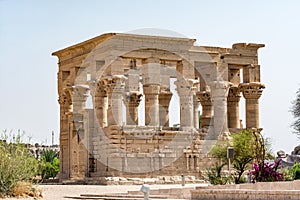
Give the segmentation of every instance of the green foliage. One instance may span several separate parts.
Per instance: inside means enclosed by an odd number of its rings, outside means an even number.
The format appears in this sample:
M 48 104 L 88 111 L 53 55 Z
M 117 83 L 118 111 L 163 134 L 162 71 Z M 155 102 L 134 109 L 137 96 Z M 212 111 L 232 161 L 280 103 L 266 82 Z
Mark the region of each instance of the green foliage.
M 54 178 L 56 177 L 59 172 L 59 163 L 58 152 L 55 151 L 50 149 L 51 150 L 44 150 L 42 154 L 43 155 L 40 160 L 39 171 L 39 172 L 43 179 Z
M 240 133 L 236 134 L 231 134 L 231 140 L 226 142 L 228 143 L 218 144 L 212 149 L 211 154 L 213 157 L 217 158 L 226 165 L 228 164 L 227 153 L 227 147 L 234 147 L 234 159 L 230 160 L 236 173 L 233 174 L 235 181 L 235 183 L 238 184 L 243 182 L 242 178 L 244 173 L 247 169 L 251 167 L 251 163 L 256 160 L 263 160 L 270 155 L 268 146 L 270 145 L 265 143 L 261 135 L 251 130 L 244 130 Z
M 231 182 L 231 177 L 227 176 L 222 176 L 222 169 L 224 165 L 225 164 L 221 164 L 215 163 L 215 166 L 212 168 L 206 170 L 205 177 L 212 185 L 224 185 Z
M 4 130 L 4 136 L 2 138 L 6 139 L 0 141 L 0 196 L 12 194 L 13 189 L 19 182 L 24 181 L 30 181 L 37 175 L 38 163 L 35 159 L 33 155 L 29 152 L 25 145 L 21 143 L 21 139 L 22 135 L 18 134 L 12 138 L 8 135 L 6 130 Z M 7 144 L 6 140 L 10 140 L 12 142 Z
M 289 170 L 289 174 L 291 175 L 294 180 L 296 180 L 300 179 L 300 163 L 295 163 L 291 169 Z

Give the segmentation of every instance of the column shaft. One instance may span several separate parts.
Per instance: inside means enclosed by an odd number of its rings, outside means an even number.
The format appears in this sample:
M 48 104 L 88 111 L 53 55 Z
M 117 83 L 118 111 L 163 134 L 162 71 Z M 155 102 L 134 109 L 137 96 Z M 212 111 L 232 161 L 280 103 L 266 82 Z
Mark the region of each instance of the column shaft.
M 240 128 L 240 124 L 239 109 L 239 101 L 241 96 L 240 95 L 240 90 L 237 88 L 239 87 L 231 87 L 229 90 L 228 98 L 227 99 L 227 103 L 228 123 L 228 127 L 231 128 Z
M 259 99 L 262 94 L 262 92 L 265 87 L 263 84 L 259 83 L 243 83 L 239 85 L 239 86 L 246 100 L 246 128 L 259 128 Z
M 221 134 L 228 132 L 227 115 L 227 98 L 229 86 L 229 82 L 223 81 L 214 81 L 209 84 L 210 85 L 212 102 L 213 107 L 214 111 L 214 132 L 215 136 L 219 136 Z
M 201 122 L 201 127 L 199 128 L 208 128 L 210 126 L 210 122 L 212 118 L 212 104 L 210 96 L 210 92 L 206 91 L 202 91 L 197 93 L 197 96 L 200 102 L 202 107 Z
M 158 126 L 159 126 L 159 96 L 160 86 L 158 85 L 145 85 L 143 86 L 145 97 L 145 125 Z
M 165 92 L 166 93 L 160 93 L 159 96 L 159 106 L 160 104 L 159 111 L 159 116 L 160 126 L 167 127 L 169 127 L 169 104 L 172 97 L 172 93 L 168 92 L 169 93 Z

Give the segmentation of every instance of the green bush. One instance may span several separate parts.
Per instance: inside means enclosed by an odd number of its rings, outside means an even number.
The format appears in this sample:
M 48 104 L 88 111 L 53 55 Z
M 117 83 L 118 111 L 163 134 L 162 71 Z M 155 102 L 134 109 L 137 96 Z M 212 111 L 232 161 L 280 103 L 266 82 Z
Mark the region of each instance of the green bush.
M 205 179 L 209 181 L 212 185 L 224 185 L 232 182 L 232 177 L 226 176 L 222 176 L 222 169 L 224 165 L 224 164 L 219 165 L 221 164 L 216 163 L 212 168 L 207 169 L 205 175 Z
M 294 180 L 296 180 L 300 179 L 300 163 L 295 163 L 291 169 L 289 171 Z
M 55 151 L 50 149 L 51 150 L 44 150 L 42 153 L 41 160 L 40 158 L 39 172 L 43 179 L 54 178 L 56 177 L 59 172 L 59 163 L 58 152 Z
M 18 140 L 11 143 L 7 143 L 4 139 L 0 141 L 0 195 L 2 196 L 7 195 L 11 195 L 14 187 L 19 183 L 17 182 L 26 181 L 32 181 L 37 174 L 38 166 L 38 162 L 25 146 L 24 144 L 20 143 L 20 136 L 21 135 L 17 136 Z

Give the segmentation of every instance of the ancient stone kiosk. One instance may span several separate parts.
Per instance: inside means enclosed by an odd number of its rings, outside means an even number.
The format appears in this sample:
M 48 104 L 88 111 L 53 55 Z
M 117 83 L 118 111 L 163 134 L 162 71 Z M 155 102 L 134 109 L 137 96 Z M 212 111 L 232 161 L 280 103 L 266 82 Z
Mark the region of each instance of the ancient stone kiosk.
M 58 57 L 58 88 L 60 111 L 60 181 L 76 180 L 80 181 L 95 180 L 103 181 L 106 177 L 147 177 L 188 175 L 198 177 L 201 171 L 206 169 L 211 163 L 208 153 L 216 141 L 226 137 L 229 132 L 237 132 L 243 128 L 254 128 L 259 130 L 259 99 L 265 86 L 260 81 L 260 66 L 258 62 L 258 49 L 265 46 L 263 44 L 243 43 L 233 44 L 231 48 L 200 46 L 195 45 L 195 39 L 114 33 L 108 33 L 58 51 L 51 54 Z M 245 99 L 245 127 L 243 127 L 239 116 L 240 110 L 239 102 L 242 95 Z

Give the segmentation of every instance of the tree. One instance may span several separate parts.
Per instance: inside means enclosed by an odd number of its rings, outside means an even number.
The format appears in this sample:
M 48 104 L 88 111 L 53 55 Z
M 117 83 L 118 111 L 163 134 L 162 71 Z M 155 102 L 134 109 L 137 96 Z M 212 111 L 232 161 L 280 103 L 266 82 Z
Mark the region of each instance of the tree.
M 53 150 L 49 149 L 50 150 L 43 150 L 41 159 L 40 160 L 40 165 L 39 170 L 41 175 L 43 179 L 53 178 L 57 177 L 56 176 L 59 172 L 59 153 Z
M 295 120 L 292 125 L 292 127 L 293 127 L 295 131 L 294 133 L 297 134 L 299 139 L 300 139 L 300 87 L 296 94 L 296 98 L 292 103 L 293 105 L 291 111 L 295 119 Z
M 219 165 L 224 166 L 228 164 L 227 153 L 227 147 L 234 147 L 234 158 L 232 161 L 232 165 L 236 172 L 233 176 L 234 176 L 235 182 L 237 184 L 241 182 L 241 178 L 243 174 L 247 169 L 251 167 L 251 163 L 256 160 L 257 161 L 264 160 L 265 158 L 269 158 L 270 154 L 268 148 L 268 144 L 265 144 L 263 137 L 259 133 L 255 131 L 249 130 L 243 130 L 241 133 L 235 134 L 234 133 L 230 134 L 231 139 L 224 143 L 216 145 L 211 151 L 211 155 L 219 160 Z

